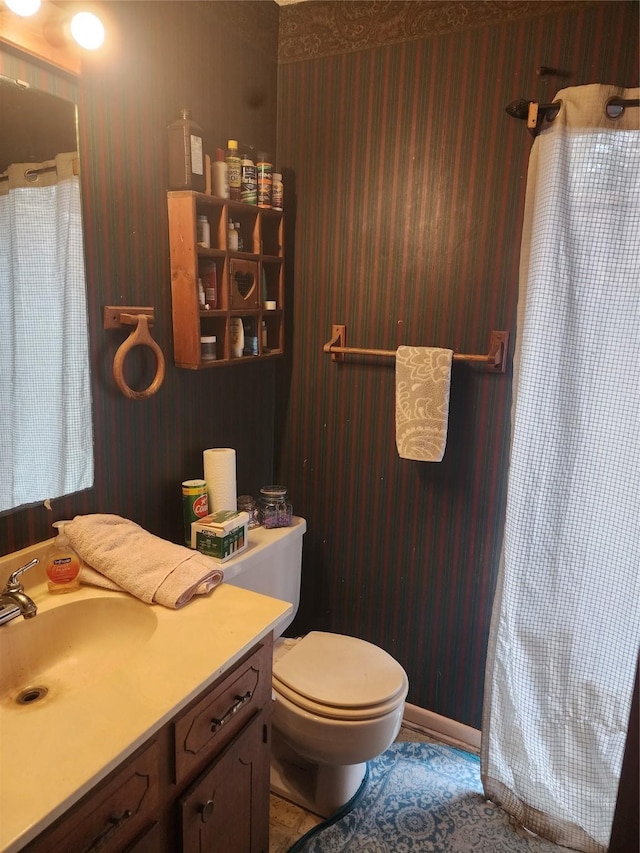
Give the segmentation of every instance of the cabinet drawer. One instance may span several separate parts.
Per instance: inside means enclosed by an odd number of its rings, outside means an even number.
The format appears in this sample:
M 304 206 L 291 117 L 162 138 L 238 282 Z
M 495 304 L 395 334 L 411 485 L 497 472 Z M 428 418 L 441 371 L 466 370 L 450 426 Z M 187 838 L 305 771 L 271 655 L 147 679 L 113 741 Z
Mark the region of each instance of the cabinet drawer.
M 153 742 L 94 790 L 72 810 L 24 849 L 30 853 L 103 853 L 121 850 L 138 835 L 154 816 L 158 803 L 159 780 L 158 745 Z
M 182 853 L 267 853 L 269 842 L 269 759 L 270 753 L 263 714 L 257 714 L 214 760 L 196 780 L 180 799 L 180 807 L 182 830 Z
M 270 638 L 265 640 L 247 659 L 236 667 L 231 674 L 216 685 L 175 723 L 175 783 L 181 782 L 192 772 L 203 767 L 213 753 L 223 748 L 257 710 L 269 707 L 271 692 L 271 670 L 272 642 Z

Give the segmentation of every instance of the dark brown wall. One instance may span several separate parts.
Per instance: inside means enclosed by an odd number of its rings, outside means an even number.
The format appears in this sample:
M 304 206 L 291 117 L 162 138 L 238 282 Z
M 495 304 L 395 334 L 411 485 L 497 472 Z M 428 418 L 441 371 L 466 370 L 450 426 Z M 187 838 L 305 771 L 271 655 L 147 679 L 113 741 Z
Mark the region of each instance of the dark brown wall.
M 549 4 L 502 4 L 503 8 L 529 7 L 529 17 L 472 27 L 450 16 L 434 35 L 406 41 L 413 25 L 420 27 L 419 4 L 320 4 L 316 16 L 317 40 L 303 30 L 303 6 L 281 20 L 281 54 L 284 32 L 295 35 L 301 48 L 332 54 L 322 58 L 289 60 L 296 50 L 290 39 L 279 77 L 279 151 L 285 175 L 288 210 L 296 203 L 295 263 L 293 272 L 290 376 L 277 385 L 278 474 L 289 486 L 295 509 L 309 520 L 304 552 L 303 609 L 293 628 L 323 627 L 369 639 L 391 652 L 407 669 L 410 681 L 409 702 L 474 726 L 480 727 L 486 642 L 502 537 L 509 435 L 511 375 L 488 375 L 464 365 L 454 366 L 446 456 L 440 465 L 399 460 L 394 444 L 394 363 L 356 358 L 337 366 L 321 351 L 334 323 L 346 323 L 349 345 L 393 349 L 402 343 L 450 347 L 463 352 L 486 352 L 491 329 L 515 329 L 520 233 L 530 141 L 524 122 L 507 117 L 504 107 L 518 97 L 546 101 L 561 87 L 599 81 L 638 86 L 637 3 L 605 3 L 564 5 L 563 11 L 544 14 Z M 544 84 L 535 70 L 542 65 L 573 71 L 571 79 Z M 488 11 L 488 4 L 452 4 L 449 10 Z M 359 16 L 350 29 L 337 14 Z M 404 42 L 379 45 L 402 31 Z M 335 35 L 342 24 L 347 35 L 340 41 Z
M 166 193 L 166 126 L 177 118 L 181 106 L 189 106 L 210 140 L 210 150 L 231 136 L 275 152 L 278 7 L 271 2 L 236 3 L 168 2 L 111 2 L 105 5 L 115 49 L 102 61 L 85 62 L 79 86 L 80 133 L 95 423 L 96 487 L 75 497 L 53 501 L 53 514 L 39 506 L 0 517 L 0 554 L 52 536 L 51 521 L 87 512 L 112 512 L 131 518 L 157 534 L 181 541 L 181 480 L 202 475 L 202 450 L 214 446 L 236 447 L 238 490 L 253 492 L 272 479 L 273 455 L 274 362 L 197 372 L 173 368 Z M 124 335 L 102 329 L 102 307 L 108 304 L 155 305 L 157 322 L 153 332 L 167 357 L 167 377 L 158 394 L 146 401 L 129 401 L 116 389 L 111 373 L 114 354 Z M 129 383 L 138 388 L 149 385 L 151 364 L 144 359 L 142 371 L 135 371 L 135 352 L 127 361 Z M 39 83 L 64 94 L 65 84 L 55 85 L 44 72 L 36 72 Z M 12 76 L 26 78 L 20 66 Z
M 408 20 L 402 39 L 386 47 L 372 46 L 386 37 L 374 18 L 365 18 L 376 39 L 363 40 L 356 51 L 282 65 L 278 80 L 280 162 L 287 176 L 288 236 L 296 251 L 289 268 L 290 357 L 282 361 L 193 373 L 171 367 L 170 291 L 165 192 L 166 126 L 186 103 L 217 145 L 230 134 L 275 151 L 276 21 L 273 3 L 111 2 L 108 6 L 120 37 L 117 57 L 84 70 L 80 88 L 81 133 L 96 430 L 96 487 L 86 494 L 54 502 L 53 519 L 41 506 L 0 517 L 0 550 L 5 553 L 51 535 L 50 521 L 100 510 L 122 514 L 177 542 L 181 532 L 180 480 L 200 474 L 202 448 L 232 445 L 238 450 L 238 490 L 253 492 L 272 477 L 274 420 L 276 431 L 276 473 L 289 487 L 296 511 L 306 517 L 304 601 L 297 628 L 326 627 L 374 640 L 397 656 L 409 673 L 411 702 L 478 727 L 480 723 L 485 647 L 503 523 L 511 377 L 487 376 L 461 365 L 454 368 L 448 448 L 443 464 L 421 464 L 398 460 L 393 435 L 393 367 L 378 362 L 335 365 L 321 351 L 334 322 L 346 322 L 351 344 L 394 349 L 401 342 L 484 352 L 491 328 L 514 328 L 520 227 L 530 140 L 523 123 L 507 117 L 503 107 L 516 97 L 542 98 L 545 93 L 534 69 L 543 64 L 573 69 L 571 84 L 599 81 L 637 86 L 637 7 L 635 3 L 575 4 L 576 9 L 465 29 L 466 21 L 449 15 L 458 30 L 407 40 L 418 24 Z M 150 401 L 127 402 L 115 388 L 110 372 L 119 334 L 101 330 L 103 304 L 155 304 L 158 321 L 154 333 L 168 357 L 167 381 Z M 370 4 L 392 16 L 393 4 Z M 450 11 L 475 7 L 452 2 Z

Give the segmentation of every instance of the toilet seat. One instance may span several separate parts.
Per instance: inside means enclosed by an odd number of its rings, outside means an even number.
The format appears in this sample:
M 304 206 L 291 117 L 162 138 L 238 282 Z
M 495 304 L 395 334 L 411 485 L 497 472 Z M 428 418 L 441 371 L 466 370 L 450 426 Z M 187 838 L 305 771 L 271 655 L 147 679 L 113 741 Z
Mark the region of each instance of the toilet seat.
M 408 679 L 403 668 L 384 650 L 366 641 L 350 636 L 314 631 L 292 644 L 284 655 L 275 657 L 273 669 L 273 688 L 278 694 L 303 711 L 336 720 L 355 721 L 373 719 L 392 712 L 404 701 L 408 688 Z

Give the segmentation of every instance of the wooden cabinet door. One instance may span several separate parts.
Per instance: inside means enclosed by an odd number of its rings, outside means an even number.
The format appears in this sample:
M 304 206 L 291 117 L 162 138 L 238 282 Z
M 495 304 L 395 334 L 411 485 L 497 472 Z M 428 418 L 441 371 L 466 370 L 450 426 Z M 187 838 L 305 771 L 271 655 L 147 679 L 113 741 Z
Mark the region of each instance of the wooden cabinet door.
M 182 823 L 182 853 L 268 853 L 269 825 L 269 727 L 264 714 L 258 713 L 253 718 L 179 800 Z
M 93 790 L 73 809 L 25 848 L 28 853 L 105 853 L 119 853 L 154 818 L 159 799 L 158 748 L 155 739 L 140 752 L 126 762 Z

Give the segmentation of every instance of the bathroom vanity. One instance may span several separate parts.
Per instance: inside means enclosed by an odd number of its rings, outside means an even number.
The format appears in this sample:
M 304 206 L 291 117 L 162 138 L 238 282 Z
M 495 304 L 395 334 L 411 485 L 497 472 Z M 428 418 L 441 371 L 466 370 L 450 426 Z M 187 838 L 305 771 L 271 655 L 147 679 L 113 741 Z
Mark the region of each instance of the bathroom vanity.
M 268 851 L 268 832 L 272 627 L 291 608 L 288 603 L 226 584 L 177 611 L 142 604 L 128 595 L 83 586 L 77 594 L 49 596 L 42 581 L 27 590 L 38 606 L 38 616 L 28 621 L 17 619 L 0 628 L 0 656 L 17 658 L 19 665 L 2 670 L 3 689 L 0 698 L 0 733 L 2 756 L 0 767 L 0 850 L 4 852 L 67 853 L 71 850 L 111 853 L 175 853 L 205 850 L 244 853 Z M 43 699 L 20 705 L 15 702 L 21 683 L 49 688 Z M 36 630 L 48 641 L 45 652 Z M 26 656 L 18 649 L 29 646 Z
M 30 853 L 68 853 L 72 851 L 109 851 L 195 853 L 204 849 L 224 853 L 268 853 L 269 813 L 269 712 L 272 645 L 269 636 L 259 643 L 234 667 L 144 744 L 128 759 L 86 795 L 81 802 L 24 849 Z

